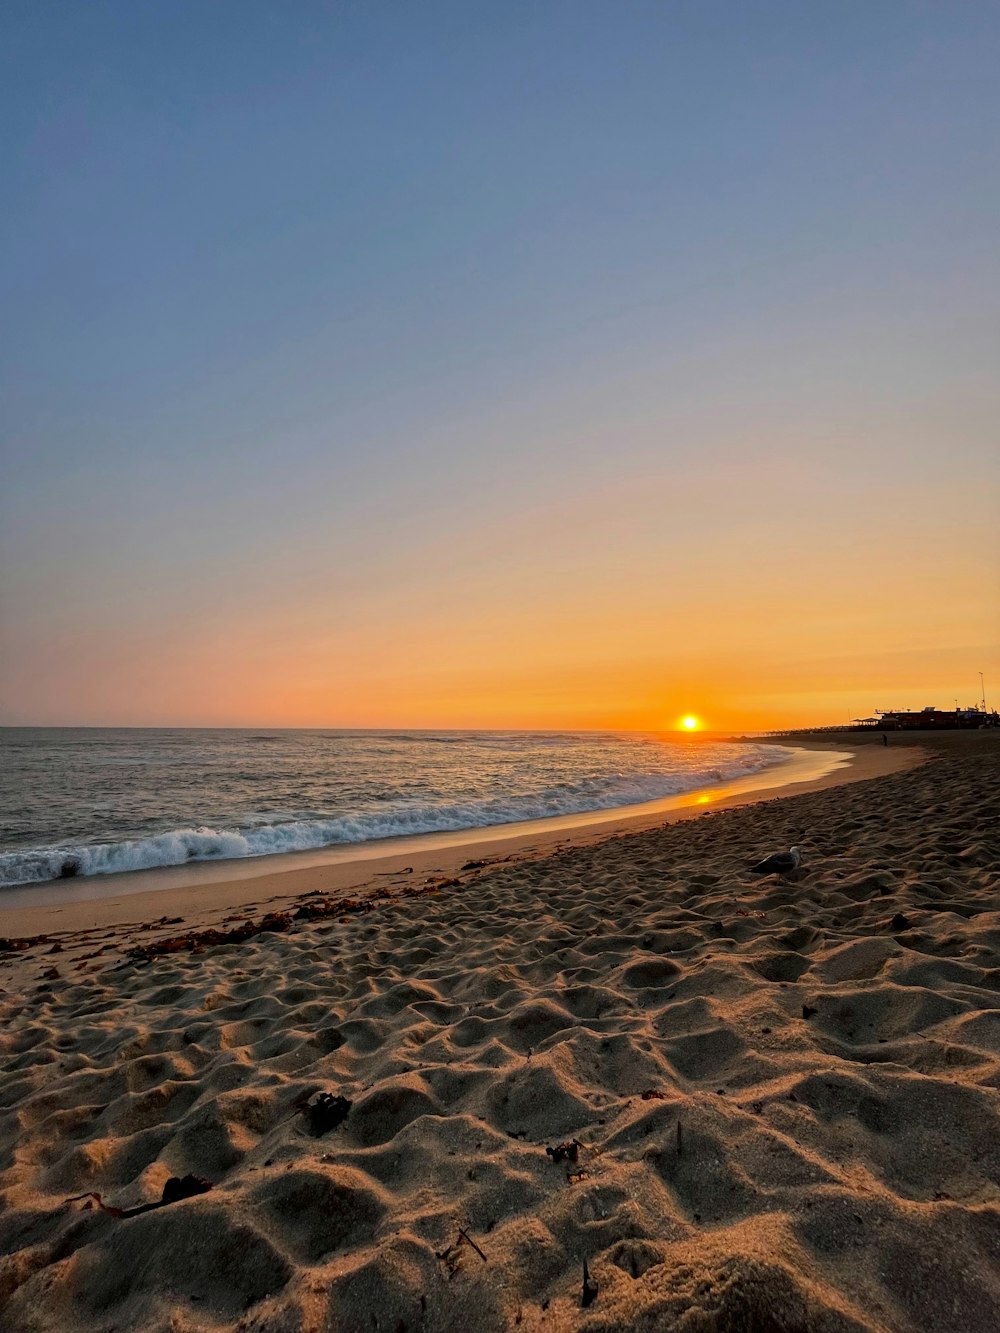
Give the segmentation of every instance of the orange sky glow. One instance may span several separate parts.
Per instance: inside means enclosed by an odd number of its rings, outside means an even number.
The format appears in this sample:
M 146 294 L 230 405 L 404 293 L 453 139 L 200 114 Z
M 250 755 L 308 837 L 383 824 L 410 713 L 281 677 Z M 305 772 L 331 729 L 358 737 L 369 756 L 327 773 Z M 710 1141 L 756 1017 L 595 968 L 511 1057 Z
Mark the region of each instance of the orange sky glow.
M 483 501 L 415 525 L 403 509 L 380 520 L 395 541 L 379 534 L 361 549 L 320 528 L 263 562 L 183 581 L 179 597 L 167 587 L 135 600 L 124 572 L 95 578 L 88 597 L 102 606 L 81 625 L 59 599 L 78 597 L 68 536 L 65 563 L 53 562 L 48 597 L 23 611 L 36 630 L 7 649 L 15 682 L 5 720 L 30 724 L 599 729 L 674 730 L 690 712 L 710 731 L 838 724 L 881 708 L 967 705 L 979 699 L 979 670 L 1000 695 L 993 515 L 988 496 L 941 491 L 934 481 L 893 491 L 877 485 L 851 499 L 824 490 L 826 463 L 789 468 L 775 519 L 764 518 L 775 470 L 714 457 L 699 468 L 650 467 L 642 483 L 623 480 L 561 493 L 551 482 L 497 506 Z

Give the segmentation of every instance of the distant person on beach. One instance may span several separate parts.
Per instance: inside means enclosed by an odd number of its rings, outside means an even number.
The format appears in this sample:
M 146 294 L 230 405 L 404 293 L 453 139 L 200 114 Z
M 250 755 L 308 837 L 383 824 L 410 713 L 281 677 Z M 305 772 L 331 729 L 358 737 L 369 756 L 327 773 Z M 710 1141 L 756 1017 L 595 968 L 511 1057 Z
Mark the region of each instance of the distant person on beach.
M 882 737 L 882 741 L 884 746 L 888 746 L 888 738 L 887 733 L 883 732 Z

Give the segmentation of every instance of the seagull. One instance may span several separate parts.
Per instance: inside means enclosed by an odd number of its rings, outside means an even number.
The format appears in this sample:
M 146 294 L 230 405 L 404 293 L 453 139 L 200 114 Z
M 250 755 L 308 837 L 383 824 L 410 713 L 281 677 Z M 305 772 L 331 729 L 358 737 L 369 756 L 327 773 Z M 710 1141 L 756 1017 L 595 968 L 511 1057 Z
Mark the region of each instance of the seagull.
M 761 875 L 775 874 L 786 875 L 799 868 L 803 859 L 799 847 L 793 846 L 786 852 L 775 853 L 753 867 L 751 873 Z

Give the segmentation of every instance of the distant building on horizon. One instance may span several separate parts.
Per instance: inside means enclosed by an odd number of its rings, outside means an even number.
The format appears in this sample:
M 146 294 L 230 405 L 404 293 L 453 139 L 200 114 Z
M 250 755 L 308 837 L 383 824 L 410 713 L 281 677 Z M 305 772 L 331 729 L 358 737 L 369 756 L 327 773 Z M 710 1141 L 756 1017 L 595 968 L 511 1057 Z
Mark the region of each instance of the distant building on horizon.
M 854 720 L 854 726 L 864 729 L 889 730 L 978 729 L 1000 727 L 1000 714 L 995 710 L 989 711 L 979 706 L 941 710 L 932 705 L 919 710 L 889 710 L 875 709 L 876 716 Z

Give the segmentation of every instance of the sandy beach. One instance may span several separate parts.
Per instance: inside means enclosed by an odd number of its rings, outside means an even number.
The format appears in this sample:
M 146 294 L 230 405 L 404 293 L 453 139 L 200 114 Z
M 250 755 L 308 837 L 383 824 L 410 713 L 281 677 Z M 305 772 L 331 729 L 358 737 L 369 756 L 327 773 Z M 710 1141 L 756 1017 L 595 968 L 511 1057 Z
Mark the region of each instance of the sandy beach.
M 662 1330 L 976 1331 L 1000 1326 L 1000 734 L 976 733 L 858 748 L 850 766 L 814 783 L 722 797 L 708 806 L 341 864 L 317 863 L 108 898 L 24 903 L 0 911 L 0 1326 L 10 1330 L 255 1330 Z M 796 843 L 804 864 L 788 878 L 750 875 L 755 860 Z

